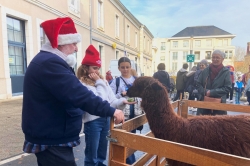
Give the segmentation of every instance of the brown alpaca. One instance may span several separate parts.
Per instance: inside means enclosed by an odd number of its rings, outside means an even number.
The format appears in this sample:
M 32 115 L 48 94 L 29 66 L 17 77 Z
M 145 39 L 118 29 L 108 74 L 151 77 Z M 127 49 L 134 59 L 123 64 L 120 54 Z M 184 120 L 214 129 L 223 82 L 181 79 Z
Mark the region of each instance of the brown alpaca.
M 250 116 L 239 115 L 237 116 L 199 116 L 187 119 L 182 118 L 175 113 L 169 101 L 167 91 L 163 85 L 155 79 L 151 77 L 140 77 L 135 80 L 132 87 L 129 88 L 127 95 L 131 97 L 138 97 L 142 98 L 141 105 L 145 112 L 151 130 L 155 136 L 157 138 L 204 148 L 244 157 L 250 158 Z M 168 160 L 169 166 L 189 166 L 191 165 L 173 160 Z

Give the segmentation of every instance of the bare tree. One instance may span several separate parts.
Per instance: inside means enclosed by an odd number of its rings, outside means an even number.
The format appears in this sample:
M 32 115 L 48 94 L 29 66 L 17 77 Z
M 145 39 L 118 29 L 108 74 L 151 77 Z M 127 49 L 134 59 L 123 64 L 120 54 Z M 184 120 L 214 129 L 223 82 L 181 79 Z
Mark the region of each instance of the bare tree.
M 235 52 L 234 61 L 244 61 L 244 56 L 246 55 L 246 51 L 244 47 L 236 46 Z

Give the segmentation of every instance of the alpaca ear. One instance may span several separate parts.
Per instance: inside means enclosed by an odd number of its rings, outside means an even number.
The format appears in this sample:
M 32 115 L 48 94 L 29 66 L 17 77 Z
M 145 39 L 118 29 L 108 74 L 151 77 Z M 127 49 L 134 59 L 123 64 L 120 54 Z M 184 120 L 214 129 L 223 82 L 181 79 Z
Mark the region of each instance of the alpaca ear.
M 160 83 L 154 82 L 156 83 L 151 84 L 152 89 L 157 90 L 162 90 L 162 87 L 158 84 Z

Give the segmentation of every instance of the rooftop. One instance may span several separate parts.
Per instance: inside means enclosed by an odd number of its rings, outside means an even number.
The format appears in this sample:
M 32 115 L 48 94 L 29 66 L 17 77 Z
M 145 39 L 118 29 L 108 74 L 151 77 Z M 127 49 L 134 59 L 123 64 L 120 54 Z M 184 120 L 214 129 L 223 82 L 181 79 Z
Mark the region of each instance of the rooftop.
M 187 27 L 173 36 L 171 37 L 189 37 L 194 36 L 192 37 L 199 36 L 212 36 L 229 35 L 234 35 L 230 33 L 215 26 L 211 25 L 212 26 L 201 26 Z

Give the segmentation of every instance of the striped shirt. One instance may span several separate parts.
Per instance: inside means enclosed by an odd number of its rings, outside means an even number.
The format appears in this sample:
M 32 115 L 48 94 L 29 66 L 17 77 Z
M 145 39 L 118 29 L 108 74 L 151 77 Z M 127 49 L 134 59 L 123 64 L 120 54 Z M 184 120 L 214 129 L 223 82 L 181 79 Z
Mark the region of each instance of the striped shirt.
M 51 145 L 44 145 L 34 144 L 25 140 L 24 143 L 23 147 L 23 151 L 26 153 L 36 153 L 41 152 L 49 148 L 50 147 L 54 146 L 69 147 L 73 147 L 77 146 L 81 143 L 80 138 L 79 140 L 71 142 L 65 144 Z

